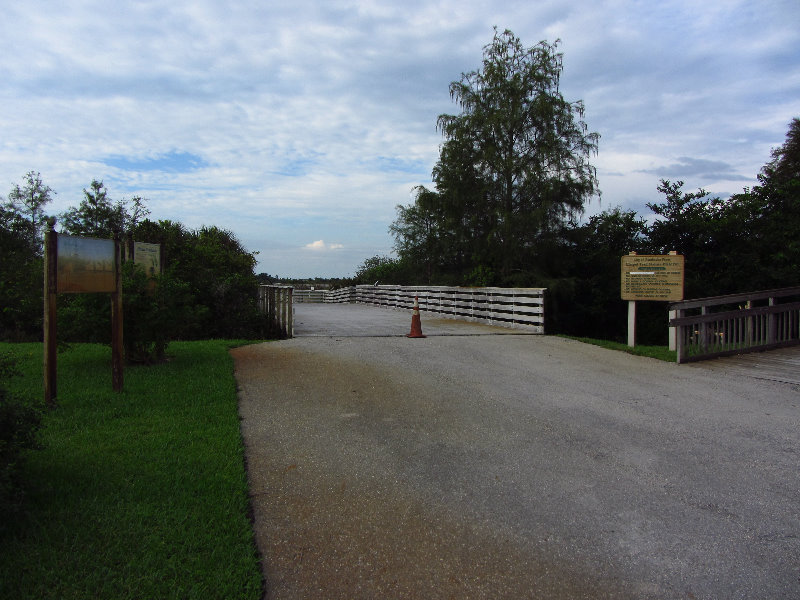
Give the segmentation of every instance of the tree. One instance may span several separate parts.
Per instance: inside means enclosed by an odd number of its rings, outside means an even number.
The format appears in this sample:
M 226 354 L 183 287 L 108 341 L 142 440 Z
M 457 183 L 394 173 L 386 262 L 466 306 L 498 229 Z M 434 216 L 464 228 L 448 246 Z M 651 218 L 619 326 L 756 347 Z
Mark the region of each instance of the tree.
M 353 283 L 357 285 L 390 284 L 399 284 L 403 281 L 405 277 L 403 272 L 404 266 L 400 260 L 385 256 L 377 255 L 364 260 L 357 270 L 354 278 Z
M 61 228 L 67 233 L 75 235 L 82 235 L 107 238 L 112 237 L 115 232 L 122 233 L 122 219 L 116 210 L 108 196 L 107 190 L 102 181 L 92 180 L 89 190 L 83 189 L 84 197 L 78 207 L 74 207 L 60 215 Z
M 751 283 L 750 290 L 783 287 L 800 283 L 800 180 L 800 119 L 796 118 L 790 123 L 784 144 L 772 150 L 772 160 L 763 167 L 758 177 L 760 185 L 754 187 L 732 197 L 732 223 L 742 229 L 737 250 L 747 249 L 743 270 L 749 270 L 741 279 Z
M 703 189 L 693 192 L 683 192 L 684 181 L 673 182 L 662 179 L 657 190 L 666 196 L 664 203 L 647 203 L 648 208 L 658 216 L 648 229 L 649 253 L 662 254 L 674 251 L 685 257 L 685 293 L 687 298 L 708 296 L 729 293 L 723 281 L 728 263 L 738 251 L 730 235 L 739 231 L 738 224 L 729 222 L 730 202 L 711 196 Z
M 6 202 L 0 205 L 0 290 L 0 338 L 18 341 L 24 340 L 39 339 L 41 332 L 42 308 L 42 230 L 45 217 L 44 208 L 52 199 L 53 190 L 43 183 L 39 173 L 31 171 L 25 175 L 25 184 L 13 186 Z
M 447 235 L 444 223 L 446 217 L 440 213 L 437 207 L 441 199 L 440 195 L 420 185 L 416 190 L 415 202 L 408 206 L 397 205 L 398 218 L 390 227 L 390 232 L 395 238 L 394 250 L 405 262 L 420 266 L 420 280 L 412 283 L 431 283 L 435 272 L 440 273 L 443 268 L 442 261 L 448 256 L 446 248 L 454 248 L 454 243 L 445 239 Z M 379 266 L 366 261 L 357 275 L 363 271 Z M 381 279 L 388 284 L 385 274 Z M 373 257 L 372 262 L 383 257 Z M 397 274 L 398 268 L 392 271 Z
M 548 331 L 606 339 L 624 340 L 628 306 L 620 300 L 620 257 L 631 252 L 642 252 L 646 247 L 646 222 L 634 212 L 616 207 L 592 216 L 584 223 L 569 223 L 563 227 L 559 243 L 548 258 L 558 276 L 551 281 L 544 282 L 548 288 L 547 305 Z
M 39 172 L 29 171 L 25 176 L 25 184 L 21 187 L 17 183 L 12 189 L 8 196 L 8 201 L 5 206 L 6 209 L 17 213 L 30 221 L 34 235 L 38 238 L 40 247 L 42 238 L 44 222 L 47 216 L 44 212 L 44 206 L 52 201 L 53 190 L 43 183 Z
M 537 241 L 570 216 L 580 214 L 587 199 L 598 193 L 596 173 L 588 158 L 597 151 L 598 134 L 587 132 L 582 102 L 567 102 L 558 90 L 563 59 L 555 44 L 544 41 L 527 49 L 515 35 L 507 30 L 500 34 L 495 28 L 494 39 L 484 49 L 483 68 L 462 75 L 460 80 L 450 83 L 450 95 L 462 107 L 459 115 L 440 115 L 436 124 L 445 138 L 433 176 L 440 200 L 440 211 L 433 215 L 439 226 L 439 234 L 449 234 L 456 247 L 446 248 L 453 255 L 464 254 L 464 245 L 472 248 L 468 269 L 484 266 L 506 280 L 514 269 L 525 269 L 535 256 Z M 401 213 L 394 232 L 401 240 L 406 230 L 405 214 Z
M 772 150 L 772 160 L 762 168 L 762 182 L 776 185 L 787 184 L 794 180 L 800 180 L 800 118 L 795 117 L 789 125 L 786 140 L 782 146 Z
M 107 238 L 132 230 L 139 223 L 150 214 L 145 204 L 147 200 L 139 196 L 135 196 L 129 200 L 124 199 L 114 202 L 109 198 L 107 189 L 102 181 L 93 180 L 88 190 L 84 189 L 84 197 L 79 206 L 70 209 L 60 215 L 62 229 L 68 234 Z
M 646 205 L 659 217 L 649 228 L 650 251 L 661 254 L 674 249 L 686 257 L 685 291 L 688 298 L 743 292 L 796 285 L 800 280 L 800 174 L 800 119 L 794 119 L 790 125 L 785 144 L 772 151 L 772 160 L 763 167 L 758 177 L 761 184 L 725 200 L 707 195 L 703 189 L 693 193 L 682 192 L 683 182 L 661 181 L 658 190 L 665 195 L 665 202 Z
M 0 268 L 0 339 L 14 341 L 32 341 L 40 338 L 42 317 L 42 269 L 41 246 L 32 223 L 16 212 L 0 206 Z

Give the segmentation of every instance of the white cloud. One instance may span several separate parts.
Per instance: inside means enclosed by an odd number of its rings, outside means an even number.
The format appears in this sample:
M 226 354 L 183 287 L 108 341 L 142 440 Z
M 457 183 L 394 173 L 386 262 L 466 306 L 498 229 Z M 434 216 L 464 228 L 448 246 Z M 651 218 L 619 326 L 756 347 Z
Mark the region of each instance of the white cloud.
M 435 126 L 438 114 L 458 112 L 448 94 L 448 83 L 480 65 L 482 48 L 491 39 L 493 25 L 510 28 L 528 45 L 561 37 L 565 64 L 560 88 L 568 100 L 584 99 L 588 128 L 601 134 L 597 166 L 604 201 L 590 205 L 588 213 L 618 204 L 638 210 L 657 198 L 658 174 L 683 174 L 687 187 L 737 191 L 752 182 L 774 146 L 782 144 L 789 121 L 800 114 L 800 7 L 795 0 L 699 2 L 676 0 L 657 3 L 628 0 L 487 3 L 475 1 L 318 1 L 217 3 L 210 0 L 111 4 L 97 0 L 33 0 L 5 6 L 0 32 L 5 43 L 0 60 L 0 194 L 5 194 L 31 169 L 41 172 L 45 182 L 58 192 L 53 213 L 77 204 L 93 178 L 104 180 L 114 199 L 138 194 L 149 198 L 153 217 L 179 220 L 191 228 L 210 223 L 231 229 L 259 257 L 261 270 L 286 275 L 330 276 L 351 274 L 365 258 L 389 252 L 393 242 L 387 231 L 397 205 L 409 203 L 413 186 L 428 185 L 441 140 Z M 184 156 L 197 160 L 195 169 L 155 169 L 158 159 Z M 708 184 L 710 174 L 722 180 Z
M 305 245 L 304 248 L 311 250 L 318 251 L 325 251 L 336 250 L 344 248 L 344 245 L 339 243 L 330 243 L 326 244 L 323 240 L 318 240 Z

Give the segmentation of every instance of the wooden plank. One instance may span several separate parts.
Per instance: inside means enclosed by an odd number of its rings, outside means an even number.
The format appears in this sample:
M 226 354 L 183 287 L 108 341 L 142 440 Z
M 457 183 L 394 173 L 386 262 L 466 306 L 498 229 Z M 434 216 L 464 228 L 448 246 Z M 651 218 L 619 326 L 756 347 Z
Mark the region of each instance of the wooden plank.
M 728 373 L 735 373 L 759 379 L 800 385 L 800 346 L 789 348 L 744 354 L 697 363 L 692 367 Z

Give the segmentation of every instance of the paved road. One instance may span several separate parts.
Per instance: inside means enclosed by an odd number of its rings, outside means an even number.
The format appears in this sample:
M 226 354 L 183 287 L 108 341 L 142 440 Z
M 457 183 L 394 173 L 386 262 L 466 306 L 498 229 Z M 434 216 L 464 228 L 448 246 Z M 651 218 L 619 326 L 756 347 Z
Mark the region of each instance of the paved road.
M 269 598 L 799 598 L 800 589 L 800 387 L 793 385 L 643 359 L 557 338 L 525 335 L 432 335 L 425 339 L 332 336 L 299 338 L 234 350 L 257 539 L 261 550 Z M 363 307 L 381 323 L 400 312 Z M 423 314 L 423 332 L 434 330 Z

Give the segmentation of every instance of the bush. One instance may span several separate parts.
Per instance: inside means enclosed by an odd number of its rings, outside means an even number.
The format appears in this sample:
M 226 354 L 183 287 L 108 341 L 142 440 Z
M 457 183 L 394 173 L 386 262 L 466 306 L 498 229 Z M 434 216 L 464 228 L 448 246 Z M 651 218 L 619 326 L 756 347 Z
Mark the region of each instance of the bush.
M 7 517 L 19 511 L 24 497 L 22 484 L 19 478 L 20 468 L 25 451 L 37 447 L 36 434 L 41 422 L 41 410 L 10 393 L 3 384 L 8 378 L 19 374 L 16 368 L 16 363 L 10 355 L 3 353 L 0 357 L 0 512 L 4 517 L 0 522 L 0 533 L 12 521 Z

